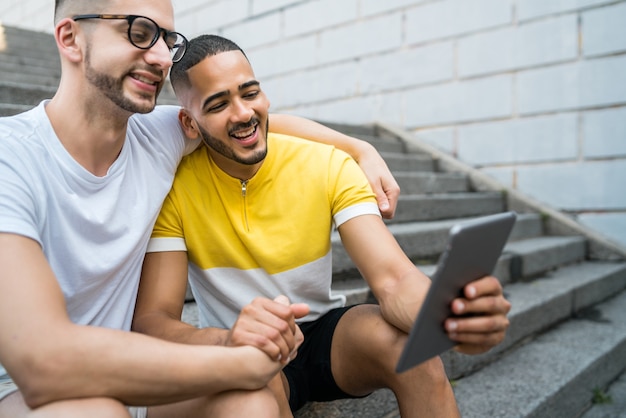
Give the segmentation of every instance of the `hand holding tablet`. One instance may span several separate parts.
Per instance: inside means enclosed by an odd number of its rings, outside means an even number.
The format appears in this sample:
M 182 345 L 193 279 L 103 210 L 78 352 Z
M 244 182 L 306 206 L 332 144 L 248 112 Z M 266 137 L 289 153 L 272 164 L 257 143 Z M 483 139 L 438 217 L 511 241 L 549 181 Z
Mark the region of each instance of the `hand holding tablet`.
M 512 211 L 478 218 L 458 224 L 451 228 L 447 246 L 440 258 L 437 269 L 432 278 L 432 282 L 417 318 L 409 334 L 406 344 L 396 368 L 396 372 L 403 372 L 455 346 L 457 343 L 449 339 L 443 325 L 444 321 L 453 314 L 450 309 L 451 302 L 461 294 L 463 288 L 469 283 L 492 273 L 494 268 L 516 220 L 516 214 Z

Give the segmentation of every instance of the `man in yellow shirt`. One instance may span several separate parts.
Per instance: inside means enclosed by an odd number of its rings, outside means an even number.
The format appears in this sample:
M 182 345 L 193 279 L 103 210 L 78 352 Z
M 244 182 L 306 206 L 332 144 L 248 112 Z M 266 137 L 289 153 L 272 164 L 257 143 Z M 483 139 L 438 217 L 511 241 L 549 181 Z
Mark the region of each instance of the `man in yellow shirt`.
M 308 402 L 365 396 L 378 388 L 390 388 L 396 395 L 402 416 L 458 417 L 456 402 L 439 357 L 402 374 L 395 373 L 395 365 L 429 285 L 429 279 L 407 258 L 382 220 L 366 178 L 348 155 L 328 145 L 312 144 L 291 136 L 268 134 L 269 103 L 243 51 L 236 44 L 218 36 L 205 35 L 191 41 L 187 55 L 172 68 L 171 81 L 183 108 L 178 117 L 188 138 L 201 138 L 205 145 L 183 160 L 157 220 L 145 260 L 133 326 L 135 330 L 173 341 L 225 345 L 253 344 L 273 358 L 292 358 L 291 343 L 279 337 L 279 330 L 290 326 L 271 312 L 279 308 L 273 298 L 281 294 L 310 306 L 310 314 L 298 322 L 305 336 L 296 358 L 269 384 L 284 417 Z M 506 316 L 510 308 L 495 277 L 486 277 L 467 285 L 464 297 L 452 302 L 455 314 L 473 314 L 473 318 L 449 318 L 445 324 L 451 338 L 458 342 L 458 350 L 468 353 L 484 352 L 503 340 L 508 323 Z M 346 249 L 381 305 L 344 306 L 345 299 L 331 294 L 332 267 L 330 234 L 335 226 Z M 199 307 L 200 329 L 180 322 L 187 277 Z M 244 322 L 237 319 L 241 309 L 248 313 Z

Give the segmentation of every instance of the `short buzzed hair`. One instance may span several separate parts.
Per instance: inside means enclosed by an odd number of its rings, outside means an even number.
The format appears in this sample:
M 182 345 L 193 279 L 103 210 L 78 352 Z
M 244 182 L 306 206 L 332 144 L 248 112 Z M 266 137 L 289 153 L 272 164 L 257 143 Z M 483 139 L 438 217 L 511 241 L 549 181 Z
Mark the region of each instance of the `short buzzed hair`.
M 185 54 L 181 60 L 173 64 L 170 74 L 170 80 L 173 88 L 177 95 L 182 94 L 184 90 L 189 89 L 191 85 L 187 71 L 199 63 L 207 57 L 230 51 L 239 51 L 247 58 L 246 54 L 237 44 L 230 40 L 217 35 L 201 35 L 189 41 Z
M 105 0 L 55 0 L 54 23 L 58 23 L 61 19 L 79 14 L 96 13 L 100 13 L 104 10 L 104 6 L 109 2 Z

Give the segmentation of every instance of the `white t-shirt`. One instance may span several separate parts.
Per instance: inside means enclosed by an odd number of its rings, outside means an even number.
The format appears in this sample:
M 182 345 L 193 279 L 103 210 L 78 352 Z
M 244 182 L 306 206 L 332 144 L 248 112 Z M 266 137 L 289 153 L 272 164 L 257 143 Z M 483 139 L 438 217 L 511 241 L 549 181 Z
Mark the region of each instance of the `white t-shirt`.
M 149 114 L 132 116 L 129 121 L 126 141 L 119 156 L 104 177 L 97 177 L 78 164 L 65 149 L 56 135 L 45 112 L 45 100 L 38 107 L 14 117 L 0 118 L 0 231 L 22 235 L 31 238 L 39 243 L 63 291 L 71 320 L 78 324 L 100 326 L 124 330 L 130 329 L 143 259 L 153 226 L 164 198 L 170 189 L 177 166 L 184 153 L 198 144 L 186 141 L 177 119 L 178 107 L 160 106 Z M 8 379 L 6 372 L 0 364 L 0 381 Z

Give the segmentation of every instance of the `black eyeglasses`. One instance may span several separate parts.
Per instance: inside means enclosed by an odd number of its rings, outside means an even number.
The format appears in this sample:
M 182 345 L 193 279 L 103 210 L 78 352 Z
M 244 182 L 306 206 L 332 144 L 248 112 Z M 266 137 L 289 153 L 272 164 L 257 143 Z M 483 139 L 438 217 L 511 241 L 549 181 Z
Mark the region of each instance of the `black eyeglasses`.
M 74 21 L 89 19 L 122 19 L 128 21 L 128 38 L 131 44 L 140 49 L 150 49 L 158 40 L 161 33 L 170 51 L 172 61 L 177 62 L 184 56 L 188 43 L 187 39 L 180 33 L 163 29 L 153 20 L 147 17 L 135 15 L 95 14 L 85 14 L 73 16 Z

